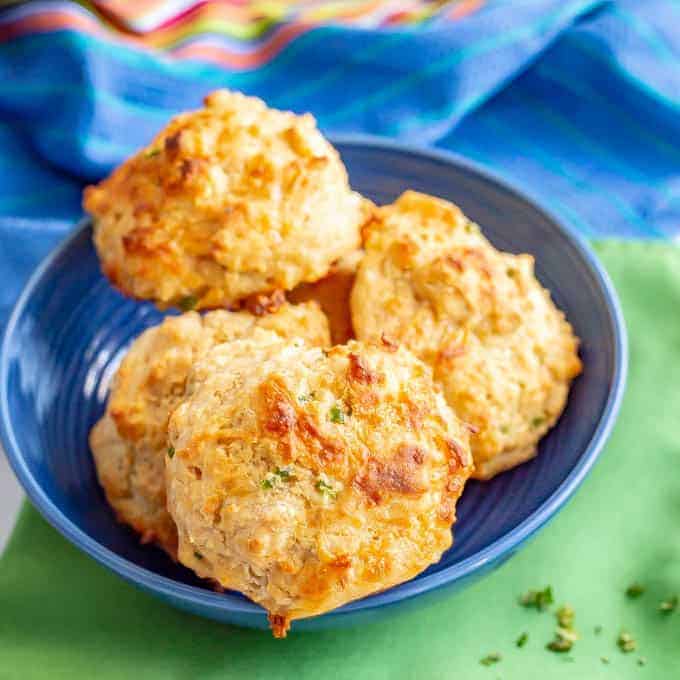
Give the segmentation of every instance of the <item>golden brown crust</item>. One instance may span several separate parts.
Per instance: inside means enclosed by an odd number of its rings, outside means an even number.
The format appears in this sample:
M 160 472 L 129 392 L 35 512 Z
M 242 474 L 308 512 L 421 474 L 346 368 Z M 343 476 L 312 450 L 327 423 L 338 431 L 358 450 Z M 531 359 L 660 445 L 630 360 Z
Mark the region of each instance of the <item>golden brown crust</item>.
M 268 619 L 274 638 L 284 638 L 286 637 L 291 625 L 290 619 L 285 616 L 269 614 Z
M 270 109 L 257 99 L 221 90 L 206 96 L 204 109 L 176 116 L 150 145 L 125 162 L 100 184 L 86 188 L 83 208 L 95 218 L 94 239 L 104 272 L 121 291 L 133 297 L 154 300 L 162 307 L 173 305 L 200 308 L 228 307 L 249 296 L 291 289 L 303 281 L 314 281 L 326 275 L 332 263 L 360 246 L 359 228 L 364 215 L 364 200 L 349 188 L 346 171 L 336 150 L 319 134 L 313 118 Z
M 266 329 L 283 337 L 301 337 L 312 345 L 327 346 L 330 341 L 327 321 L 315 302 L 295 306 L 286 304 L 273 314 L 257 317 L 245 312 L 214 311 L 202 316 L 194 312 L 168 317 L 159 325 L 146 330 L 133 343 L 116 373 L 104 417 L 91 429 L 90 442 L 100 482 L 112 507 L 120 521 L 127 524 L 140 534 L 143 542 L 155 542 L 172 556 L 176 556 L 177 546 L 176 528 L 166 509 L 164 470 L 167 447 L 167 422 L 170 414 L 182 398 L 188 373 L 194 362 L 214 345 L 249 336 L 257 329 Z
M 352 319 L 359 340 L 382 337 L 384 343 L 403 343 L 431 366 L 456 414 L 478 432 L 471 440 L 476 469 L 474 475 L 484 480 L 535 455 L 538 440 L 553 426 L 565 406 L 571 380 L 580 372 L 578 341 L 566 319 L 534 277 L 532 256 L 498 252 L 459 209 L 446 201 L 408 191 L 392 205 L 377 209 L 364 228 L 366 254 L 359 266 L 351 298 Z
M 430 370 L 403 347 L 396 351 L 354 342 L 323 352 L 262 333 L 253 338 L 230 344 L 228 354 L 218 345 L 194 365 L 185 400 L 174 412 L 169 423 L 169 441 L 177 453 L 166 464 L 168 507 L 179 528 L 179 560 L 203 577 L 213 578 L 226 588 L 239 590 L 267 609 L 275 636 L 284 636 L 291 620 L 320 613 L 407 580 L 437 560 L 450 545 L 456 502 L 473 467 L 465 428 L 457 420 L 432 381 Z M 412 427 L 412 413 L 420 413 L 419 427 Z
M 349 340 L 354 338 L 349 302 L 350 295 L 358 265 L 363 256 L 363 250 L 356 250 L 334 264 L 328 274 L 320 280 L 313 283 L 305 283 L 298 286 L 288 294 L 288 299 L 292 302 L 316 301 L 329 319 L 331 334 L 333 344 L 344 344 Z

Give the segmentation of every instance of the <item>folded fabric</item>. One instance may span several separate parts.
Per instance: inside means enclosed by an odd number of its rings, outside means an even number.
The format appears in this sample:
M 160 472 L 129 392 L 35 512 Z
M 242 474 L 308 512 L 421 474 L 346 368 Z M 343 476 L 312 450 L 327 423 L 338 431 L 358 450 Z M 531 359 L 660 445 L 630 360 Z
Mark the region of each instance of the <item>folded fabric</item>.
M 618 287 L 630 332 L 631 358 L 629 385 L 616 431 L 590 477 L 567 508 L 525 549 L 495 573 L 458 594 L 435 591 L 423 607 L 395 613 L 372 625 L 314 633 L 293 633 L 286 641 L 274 640 L 268 632 L 234 628 L 181 613 L 134 588 L 74 549 L 27 505 L 0 564 L 0 677 L 13 679 L 136 678 L 308 678 L 496 678 L 526 680 L 589 678 L 677 678 L 677 642 L 680 631 L 680 610 L 666 615 L 658 610 L 660 602 L 680 593 L 680 536 L 677 519 L 680 479 L 675 471 L 680 465 L 680 406 L 678 349 L 680 338 L 680 249 L 669 245 L 608 242 L 596 248 Z M 575 625 L 580 637 L 568 655 L 545 650 L 556 629 L 555 609 L 541 613 L 518 606 L 517 599 L 523 591 L 552 585 L 557 605 L 570 603 L 575 611 Z M 620 632 L 629 632 L 637 642 L 637 651 L 625 654 L 616 646 Z M 625 589 L 635 581 L 647 587 L 639 599 L 627 599 Z M 492 669 L 479 662 L 496 651 L 502 658 Z M 515 645 L 522 633 L 529 634 L 525 645 Z
M 216 3 L 203 3 L 177 23 L 139 36 L 102 17 L 133 17 L 135 12 L 121 13 L 122 3 L 105 3 L 108 14 L 97 14 L 82 3 L 50 0 L 13 5 L 0 13 L 0 210 L 0 327 L 29 272 L 80 216 L 79 194 L 84 181 L 97 179 L 150 138 L 174 112 L 197 105 L 211 88 L 230 87 L 264 97 L 272 106 L 312 111 L 328 133 L 362 132 L 396 137 L 415 144 L 435 144 L 462 153 L 512 181 L 587 236 L 677 237 L 680 225 L 680 4 L 671 0 L 549 0 L 459 0 L 425 11 L 426 3 L 402 3 L 426 12 L 408 20 L 380 21 L 378 3 L 355 3 L 369 14 L 351 14 L 348 3 L 338 3 L 324 16 L 319 3 L 263 3 L 263 19 L 249 11 L 258 3 L 237 3 L 242 18 L 207 17 Z M 161 6 L 156 1 L 134 5 L 140 16 Z
M 319 0 L 292 2 L 285 0 L 274 0 L 224 3 L 217 0 L 143 0 L 132 4 L 123 0 L 94 0 L 93 4 L 107 16 L 132 31 L 143 34 L 162 29 L 166 32 L 201 30 L 195 28 L 197 24 L 213 28 L 226 28 L 234 35 L 250 33 L 256 36 L 279 23 L 310 25 L 316 23 L 360 22 L 362 26 L 380 26 L 408 24 L 423 21 L 448 10 L 460 17 L 473 11 L 483 4 L 483 0 L 455 0 L 447 2 L 432 2 L 428 0 L 390 0 L 379 2 L 372 0 L 354 0 L 350 2 L 326 2 Z

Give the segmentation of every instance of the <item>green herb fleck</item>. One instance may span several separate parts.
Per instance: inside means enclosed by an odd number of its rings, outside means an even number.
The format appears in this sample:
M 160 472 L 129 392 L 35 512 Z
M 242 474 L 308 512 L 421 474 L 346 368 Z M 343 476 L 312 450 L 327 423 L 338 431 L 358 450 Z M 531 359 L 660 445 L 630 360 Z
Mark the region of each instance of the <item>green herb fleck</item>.
M 527 608 L 534 608 L 540 611 L 542 611 L 549 607 L 554 601 L 552 587 L 548 586 L 543 590 L 530 590 L 522 596 L 519 601 L 521 605 Z
M 599 624 L 594 627 L 594 632 L 596 635 L 600 635 L 601 634 L 603 629 L 602 625 L 599 625 Z
M 573 629 L 575 615 L 574 611 L 572 607 L 568 605 L 563 605 L 557 610 L 556 615 L 557 620 L 559 627 L 570 630 Z
M 260 484 L 263 489 L 273 489 L 279 482 L 283 481 L 287 482 L 295 478 L 294 472 L 288 467 L 280 468 L 282 467 L 278 467 L 272 472 L 268 473 L 266 477 L 262 480 Z
M 609 657 L 603 656 L 601 656 L 600 659 L 602 663 L 606 665 L 610 664 L 610 660 Z
M 339 424 L 343 424 L 345 421 L 345 412 L 341 409 L 339 405 L 335 404 L 331 408 L 329 412 L 329 419 L 334 423 Z
M 646 658 L 644 657 L 640 657 L 637 661 L 638 666 L 645 666 L 647 662 Z
M 546 422 L 546 418 L 544 417 L 536 417 L 532 419 L 531 424 L 532 428 L 537 428 L 544 424 Z
M 171 446 L 167 448 L 167 454 L 169 458 L 173 458 L 173 457 L 175 454 L 175 448 Z
M 528 641 L 528 634 L 527 632 L 523 632 L 517 639 L 515 643 L 518 648 L 521 648 L 525 646 Z
M 198 551 L 194 551 L 194 557 L 199 560 L 201 560 L 203 559 L 203 555 L 199 552 Z
M 675 611 L 678 605 L 678 596 L 674 595 L 661 602 L 659 605 L 659 611 L 664 614 L 669 614 Z
M 189 311 L 195 308 L 198 302 L 198 298 L 193 295 L 187 295 L 179 300 L 178 305 L 183 311 Z
M 568 605 L 562 605 L 555 614 L 558 624 L 554 640 L 547 644 L 547 648 L 551 651 L 561 653 L 570 651 L 578 638 L 578 635 L 573 626 L 575 617 L 574 610 Z
M 281 468 L 277 467 L 273 474 L 277 475 L 282 481 L 288 481 L 294 477 L 293 472 L 288 468 Z
M 315 486 L 317 490 L 322 494 L 330 498 L 335 499 L 337 495 L 337 491 L 323 479 L 319 479 Z
M 309 392 L 311 393 L 301 394 L 298 397 L 298 401 L 301 403 L 306 403 L 315 399 L 315 392 Z
M 145 158 L 152 158 L 159 155 L 161 152 L 161 150 L 157 148 L 153 148 L 155 149 L 151 149 L 144 154 Z
M 556 633 L 554 640 L 547 644 L 546 647 L 548 650 L 557 653 L 565 653 L 571 651 L 573 645 L 573 641 L 567 637 L 565 637 L 558 633 Z
M 621 632 L 617 639 L 617 645 L 623 653 L 629 653 L 635 651 L 637 647 L 636 641 L 630 633 L 623 631 L 625 632 Z
M 490 666 L 495 664 L 501 661 L 502 657 L 500 653 L 495 652 L 489 654 L 480 660 L 480 664 L 484 666 Z
M 625 592 L 626 596 L 630 599 L 636 599 L 642 596 L 645 591 L 645 587 L 638 583 L 634 583 L 627 587 Z

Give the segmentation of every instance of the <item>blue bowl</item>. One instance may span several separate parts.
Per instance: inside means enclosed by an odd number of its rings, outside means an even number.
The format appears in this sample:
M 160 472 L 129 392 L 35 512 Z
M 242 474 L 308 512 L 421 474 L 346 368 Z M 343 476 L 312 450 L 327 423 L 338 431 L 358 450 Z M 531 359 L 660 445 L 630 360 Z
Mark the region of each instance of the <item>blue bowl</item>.
M 295 630 L 355 623 L 395 610 L 460 588 L 502 564 L 563 507 L 591 469 L 614 424 L 624 389 L 627 361 L 626 332 L 617 297 L 604 270 L 587 246 L 533 203 L 464 160 L 440 153 L 426 152 L 364 138 L 336 139 L 355 188 L 378 203 L 390 202 L 407 187 L 451 199 L 479 224 L 498 248 L 535 255 L 537 275 L 566 313 L 580 338 L 584 372 L 574 383 L 566 410 L 558 424 L 541 443 L 539 457 L 486 483 L 470 482 L 459 505 L 454 547 L 435 565 L 411 581 L 316 618 L 295 622 Z M 103 279 L 91 241 L 91 225 L 86 221 L 36 270 L 17 303 L 8 324 L 0 356 L 0 430 L 9 461 L 32 502 L 53 525 L 76 546 L 129 581 L 180 608 L 224 622 L 253 627 L 267 627 L 265 611 L 237 593 L 212 593 L 185 568 L 174 564 L 155 548 L 141 546 L 135 535 L 116 522 L 97 482 L 87 442 L 88 431 L 103 411 L 110 379 L 126 347 L 141 330 L 158 322 L 162 315 L 150 305 L 124 299 Z

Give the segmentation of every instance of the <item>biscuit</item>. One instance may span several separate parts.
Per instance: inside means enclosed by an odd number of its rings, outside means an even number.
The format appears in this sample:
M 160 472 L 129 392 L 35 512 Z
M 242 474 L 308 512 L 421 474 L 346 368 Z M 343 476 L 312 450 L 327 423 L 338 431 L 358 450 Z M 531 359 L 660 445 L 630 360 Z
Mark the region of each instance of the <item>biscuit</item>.
M 261 100 L 220 89 L 206 96 L 203 109 L 178 115 L 156 136 L 152 143 L 122 164 L 104 181 L 85 190 L 83 205 L 94 221 L 94 240 L 104 273 L 120 291 L 135 298 L 154 300 L 162 308 L 173 305 L 185 309 L 232 307 L 252 295 L 266 295 L 278 290 L 290 290 L 301 282 L 318 280 L 327 274 L 332 263 L 359 247 L 365 201 L 349 187 L 346 170 L 337 152 L 318 131 L 313 117 L 270 109 Z
M 282 340 L 262 330 L 255 337 L 216 347 L 195 364 L 187 385 L 187 396 L 169 420 L 168 435 L 173 454 L 166 464 L 168 507 L 179 529 L 179 560 L 200 575 L 246 595 L 266 609 L 275 636 L 284 637 L 292 620 L 315 615 L 413 578 L 450 548 L 456 503 L 473 466 L 466 431 L 433 383 L 430 369 L 406 350 L 354 342 L 325 351 Z
M 264 329 L 284 337 L 300 337 L 310 344 L 326 346 L 330 343 L 327 321 L 315 302 L 300 305 L 285 305 L 276 313 L 260 317 L 244 312 L 213 311 L 202 316 L 195 312 L 165 318 L 162 323 L 143 332 L 132 344 L 115 375 L 104 416 L 93 428 L 90 435 L 90 443 L 100 483 L 118 519 L 139 533 L 143 542 L 154 542 L 172 556 L 176 556 L 177 538 L 175 524 L 167 513 L 164 474 L 165 457 L 167 452 L 167 422 L 170 414 L 182 398 L 188 373 L 195 360 L 217 344 L 252 335 L 255 329 Z
M 478 433 L 470 440 L 476 468 L 474 476 L 485 480 L 534 456 L 539 439 L 555 424 L 565 406 L 571 380 L 581 371 L 577 339 L 569 323 L 534 276 L 533 259 L 530 255 L 514 255 L 497 251 L 456 206 L 440 199 L 408 191 L 392 205 L 377 209 L 364 229 L 366 255 L 360 263 L 351 296 L 352 321 L 358 339 L 367 340 L 384 336 L 389 342 L 402 343 L 430 365 L 454 411 Z

